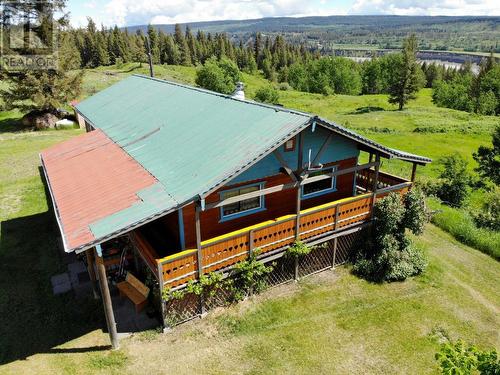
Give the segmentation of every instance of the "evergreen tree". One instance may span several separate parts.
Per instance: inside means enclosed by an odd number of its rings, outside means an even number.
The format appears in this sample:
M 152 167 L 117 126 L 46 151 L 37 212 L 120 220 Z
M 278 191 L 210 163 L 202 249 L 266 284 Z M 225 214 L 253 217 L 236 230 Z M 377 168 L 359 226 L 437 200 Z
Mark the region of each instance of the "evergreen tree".
M 480 146 L 477 152 L 473 154 L 473 158 L 478 164 L 476 170 L 482 178 L 490 180 L 495 184 L 500 186 L 500 125 L 495 130 L 492 137 L 492 141 L 493 147 Z
M 104 27 L 101 31 L 96 33 L 95 39 L 95 43 L 94 64 L 95 66 L 108 65 L 110 64 L 110 61 L 107 46 L 106 38 L 105 33 Z
M 180 24 L 176 24 L 175 26 L 174 37 L 175 43 L 179 51 L 180 55 L 180 59 L 179 63 L 182 65 L 189 66 L 191 65 L 191 58 L 190 54 L 189 47 L 182 31 Z
M 68 72 L 78 64 L 78 54 L 72 47 L 73 40 L 69 38 L 69 34 L 63 34 L 59 41 L 59 47 L 65 58 L 59 59 L 57 69 L 52 69 L 35 71 L 27 70 L 12 74 L 6 73 L 7 88 L 0 92 L 7 109 L 17 108 L 23 111 L 35 110 L 39 112 L 55 112 L 59 108 L 65 105 L 78 96 L 81 87 L 82 73 Z M 41 4 L 34 2 L 22 2 L 23 7 L 10 9 L 15 15 L 21 18 L 28 17 L 36 17 L 39 21 L 43 19 L 54 19 L 55 14 L 64 14 L 65 2 L 60 0 L 46 1 Z M 54 24 L 59 30 L 68 22 L 63 18 Z M 36 50 L 26 49 L 26 54 L 35 54 Z M 38 36 L 37 31 L 33 30 L 36 35 L 32 37 Z M 47 31 L 42 29 L 42 33 Z M 43 40 L 44 36 L 39 37 Z
M 189 65 L 194 64 L 195 66 L 198 61 L 198 48 L 196 39 L 194 38 L 188 25 L 187 24 L 185 33 L 185 37 L 189 51 L 189 56 L 190 54 L 191 61 Z
M 254 45 L 254 58 L 257 64 L 259 69 L 261 69 L 261 60 L 262 42 L 262 38 L 260 33 L 257 33 L 255 38 Z
M 181 59 L 179 50 L 172 36 L 167 34 L 165 44 L 165 53 L 166 63 L 170 65 L 176 65 L 180 64 Z
M 160 62 L 160 51 L 159 40 L 158 35 L 155 28 L 151 25 L 148 25 L 148 29 L 147 32 L 150 44 L 151 50 L 152 60 L 153 64 L 159 64 Z
M 398 61 L 393 68 L 393 75 L 392 75 L 389 87 L 389 103 L 398 105 L 398 109 L 402 110 L 407 102 L 412 99 L 415 99 L 415 95 L 422 86 L 422 72 L 416 60 L 416 56 L 418 45 L 417 40 L 415 35 L 412 35 L 403 42 L 403 50 Z
M 86 32 L 84 36 L 82 55 L 82 62 L 84 66 L 94 67 L 99 66 L 95 64 L 98 62 L 96 58 L 96 26 L 92 18 L 88 17 L 87 19 L 88 23 Z

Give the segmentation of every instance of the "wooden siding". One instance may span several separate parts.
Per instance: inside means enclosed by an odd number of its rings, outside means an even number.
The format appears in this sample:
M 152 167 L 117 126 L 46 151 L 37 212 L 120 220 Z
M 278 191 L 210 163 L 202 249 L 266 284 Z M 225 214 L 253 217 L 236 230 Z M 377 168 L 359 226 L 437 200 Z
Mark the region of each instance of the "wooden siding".
M 292 189 L 270 194 L 264 197 L 264 202 L 265 210 L 241 217 L 221 222 L 220 209 L 217 208 L 202 212 L 200 217 L 201 221 L 201 231 L 202 241 L 211 238 L 248 226 L 271 219 L 289 214 L 295 214 L 296 210 L 296 189 Z M 302 199 L 300 208 L 305 209 L 316 206 L 320 204 L 352 196 L 354 173 L 338 176 L 336 184 L 337 191 L 312 198 Z M 206 198 L 206 203 L 210 203 L 217 202 L 220 198 L 219 193 L 224 190 L 258 182 L 264 182 L 265 188 L 287 183 L 292 182 L 291 178 L 283 172 L 281 174 L 258 180 L 248 181 L 238 184 L 226 186 Z M 195 222 L 195 214 L 194 203 L 183 208 L 184 230 L 186 248 L 196 247 Z M 327 164 L 324 166 L 337 165 L 339 170 L 355 166 L 357 161 L 356 157 Z
M 221 270 L 247 258 L 250 252 L 259 247 L 262 254 L 281 249 L 292 244 L 296 240 L 296 214 L 288 214 L 273 219 L 264 221 L 245 227 L 202 241 L 201 246 L 201 259 L 204 273 Z M 392 179 L 392 185 L 381 189 L 376 194 L 368 193 L 354 197 L 350 197 L 303 209 L 300 212 L 298 237 L 302 240 L 307 241 L 315 240 L 319 237 L 356 226 L 370 220 L 374 201 L 382 198 L 391 192 L 396 191 L 402 194 L 409 190 L 411 183 L 394 176 L 381 173 L 382 178 L 388 185 Z M 131 235 L 142 254 L 144 251 L 143 257 L 164 285 L 171 287 L 179 286 L 198 276 L 197 249 L 190 249 L 158 259 L 155 251 L 140 234 Z
M 307 164 L 309 160 L 309 150 L 311 150 L 311 159 L 313 160 L 327 138 L 331 134 L 331 139 L 318 161 L 318 163 L 327 164 L 334 160 L 339 160 L 355 158 L 359 157 L 359 150 L 356 143 L 337 134 L 335 134 L 321 127 L 317 126 L 313 133 L 310 127 L 302 132 L 303 144 L 303 163 Z M 275 175 L 279 172 L 281 165 L 272 152 L 246 171 L 234 178 L 229 184 L 233 185 L 239 183 Z M 298 163 L 298 147 L 295 147 L 293 151 L 286 151 L 283 144 L 278 150 L 286 163 L 292 170 L 297 169 Z

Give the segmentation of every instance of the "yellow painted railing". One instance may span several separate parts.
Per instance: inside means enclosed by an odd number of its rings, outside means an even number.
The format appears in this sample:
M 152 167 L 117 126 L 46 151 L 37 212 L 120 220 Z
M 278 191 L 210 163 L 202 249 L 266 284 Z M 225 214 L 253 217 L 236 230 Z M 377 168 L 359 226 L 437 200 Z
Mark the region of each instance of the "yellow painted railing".
M 404 193 L 410 188 L 411 183 L 400 178 L 384 174 L 382 183 L 384 187 L 375 193 L 370 193 L 326 203 L 312 208 L 301 210 L 299 216 L 299 228 L 296 228 L 296 215 L 287 215 L 253 225 L 201 242 L 201 258 L 203 273 L 207 273 L 223 269 L 248 258 L 250 252 L 258 248 L 261 254 L 279 250 L 291 245 L 296 239 L 298 230 L 298 239 L 306 241 L 319 238 L 324 235 L 359 225 L 370 220 L 374 202 L 393 191 Z M 155 259 L 156 254 L 144 238 L 136 234 L 136 241 L 141 244 L 141 250 L 149 253 L 143 257 L 164 285 L 174 288 L 198 277 L 198 268 L 197 249 L 190 249 L 159 259 Z M 367 173 L 362 177 L 360 182 L 365 185 L 367 191 L 371 180 L 372 175 Z

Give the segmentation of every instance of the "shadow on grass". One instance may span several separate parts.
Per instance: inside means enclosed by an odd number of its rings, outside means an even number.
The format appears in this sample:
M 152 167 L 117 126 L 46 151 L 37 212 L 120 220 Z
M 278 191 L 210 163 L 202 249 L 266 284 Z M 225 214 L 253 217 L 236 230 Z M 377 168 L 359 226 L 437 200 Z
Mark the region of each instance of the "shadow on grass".
M 372 112 L 383 111 L 385 111 L 385 109 L 381 107 L 375 106 L 364 106 L 366 107 L 361 107 L 355 108 L 357 109 L 348 113 L 349 114 L 353 115 L 360 114 L 364 114 Z
M 71 352 L 71 349 L 53 349 L 53 348 L 104 326 L 102 306 L 90 296 L 77 301 L 71 293 L 53 296 L 49 277 L 65 270 L 61 253 L 58 249 L 58 234 L 53 212 L 49 211 L 29 216 L 16 218 L 1 222 L 0 247 L 0 365 L 26 358 L 37 353 L 55 353 L 59 351 Z M 88 351 L 106 350 L 102 347 L 84 348 Z M 45 196 L 51 208 L 46 186 Z
M 18 132 L 25 131 L 29 130 L 22 125 L 21 118 L 19 117 L 8 117 L 10 118 L 1 119 L 0 122 L 0 133 L 13 132 Z
M 98 346 L 79 348 L 52 348 L 45 353 L 50 354 L 57 354 L 78 353 L 86 353 L 91 352 L 106 351 L 111 349 L 111 345 L 100 345 L 102 346 Z

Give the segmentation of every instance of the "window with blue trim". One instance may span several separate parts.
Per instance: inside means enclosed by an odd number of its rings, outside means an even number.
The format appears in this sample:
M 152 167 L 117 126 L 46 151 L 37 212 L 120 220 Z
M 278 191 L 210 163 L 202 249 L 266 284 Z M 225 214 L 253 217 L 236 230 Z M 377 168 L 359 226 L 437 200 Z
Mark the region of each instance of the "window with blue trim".
M 222 206 L 221 209 L 221 220 L 226 220 L 251 214 L 260 211 L 264 209 L 264 201 L 263 196 L 247 199 L 242 201 Z M 249 185 L 221 192 L 220 195 L 221 200 L 257 191 L 262 189 L 262 184 L 256 184 L 252 185 Z
M 336 191 L 336 178 L 334 175 L 333 177 L 324 179 L 303 185 L 302 188 L 302 198 L 309 198 Z M 308 178 L 322 175 L 334 172 L 338 167 L 330 167 L 318 171 L 310 172 Z

